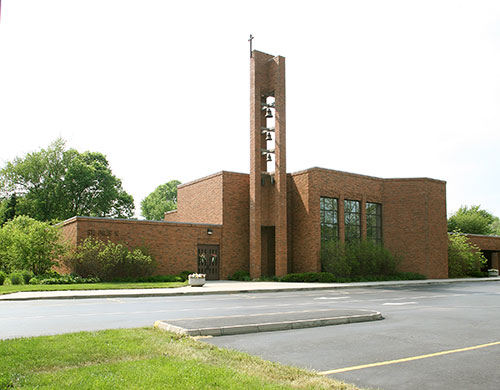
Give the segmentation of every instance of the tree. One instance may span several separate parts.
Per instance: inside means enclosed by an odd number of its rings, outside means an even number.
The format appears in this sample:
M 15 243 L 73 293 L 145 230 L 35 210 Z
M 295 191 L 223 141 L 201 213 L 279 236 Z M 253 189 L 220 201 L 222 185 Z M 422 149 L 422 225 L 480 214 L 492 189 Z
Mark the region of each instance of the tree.
M 449 239 L 448 246 L 448 261 L 449 277 L 453 278 L 469 276 L 482 276 L 481 272 L 481 268 L 487 264 L 487 261 L 478 247 L 470 243 L 465 235 L 458 232 L 453 233 L 448 235 Z
M 41 221 L 63 220 L 76 215 L 123 218 L 132 216 L 134 208 L 132 196 L 124 191 L 120 180 L 112 174 L 106 157 L 100 153 L 92 152 L 80 153 L 74 149 L 66 149 L 64 140 L 57 138 L 48 148 L 19 157 L 8 163 L 0 172 L 0 197 L 6 198 L 13 195 L 17 196 L 15 210 L 17 215 L 24 214 Z
M 141 201 L 141 213 L 147 220 L 163 220 L 165 212 L 177 209 L 177 186 L 182 183 L 177 180 L 172 180 L 159 186 Z
M 16 212 L 17 198 L 16 194 L 14 192 L 8 199 L 4 199 L 4 200 L 0 202 L 0 228 L 6 222 L 11 220 L 16 216 Z
M 480 209 L 480 206 L 463 206 L 448 219 L 448 232 L 459 231 L 463 233 L 488 235 L 493 233 L 493 229 L 492 225 L 499 218 L 497 218 L 487 211 Z
M 495 235 L 500 236 L 500 220 L 497 216 L 495 220 L 490 226 L 493 232 L 491 232 Z
M 65 253 L 66 248 L 60 238 L 60 233 L 58 228 L 54 226 L 50 226 L 47 222 L 41 222 L 26 216 L 18 216 L 4 225 L 0 230 L 0 269 L 9 272 L 13 270 L 27 270 L 31 271 L 36 275 L 46 273 L 56 263 L 56 259 Z

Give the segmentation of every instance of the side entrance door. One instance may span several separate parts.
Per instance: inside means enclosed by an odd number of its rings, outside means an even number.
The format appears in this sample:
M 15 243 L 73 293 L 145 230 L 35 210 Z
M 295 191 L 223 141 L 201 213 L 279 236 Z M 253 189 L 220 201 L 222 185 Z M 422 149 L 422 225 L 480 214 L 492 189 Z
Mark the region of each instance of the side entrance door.
M 206 280 L 219 280 L 219 266 L 220 262 L 219 249 L 219 245 L 198 245 L 198 273 L 206 274 Z

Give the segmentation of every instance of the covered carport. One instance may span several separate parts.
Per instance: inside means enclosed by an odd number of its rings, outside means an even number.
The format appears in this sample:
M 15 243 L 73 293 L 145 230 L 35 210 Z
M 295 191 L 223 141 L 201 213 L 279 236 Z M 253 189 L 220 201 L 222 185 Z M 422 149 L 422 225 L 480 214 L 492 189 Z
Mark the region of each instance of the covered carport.
M 478 247 L 488 261 L 488 269 L 494 268 L 495 269 L 499 269 L 500 243 L 500 236 L 493 236 L 470 234 L 466 235 L 470 242 Z

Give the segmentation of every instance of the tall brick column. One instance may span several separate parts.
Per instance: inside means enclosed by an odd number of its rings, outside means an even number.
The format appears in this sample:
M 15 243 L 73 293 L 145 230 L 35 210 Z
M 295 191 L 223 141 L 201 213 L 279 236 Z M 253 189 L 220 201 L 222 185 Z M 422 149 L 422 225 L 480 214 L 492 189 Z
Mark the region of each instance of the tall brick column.
M 287 204 L 286 149 L 286 106 L 285 83 L 285 58 L 280 56 L 274 56 L 253 50 L 251 61 L 250 139 L 250 253 L 250 273 L 252 278 L 263 276 L 262 255 L 261 234 L 263 218 L 268 223 L 274 223 L 275 233 L 275 275 L 280 276 L 287 274 Z M 275 120 L 274 131 L 270 132 L 274 139 L 274 150 L 270 150 L 266 138 L 267 134 L 262 129 L 268 126 L 265 116 L 266 111 L 262 109 L 266 103 L 268 97 L 274 97 L 274 105 L 272 109 Z M 269 150 L 274 162 L 274 172 L 268 172 L 266 159 L 267 155 L 263 154 L 263 150 Z M 264 201 L 273 204 L 263 204 Z

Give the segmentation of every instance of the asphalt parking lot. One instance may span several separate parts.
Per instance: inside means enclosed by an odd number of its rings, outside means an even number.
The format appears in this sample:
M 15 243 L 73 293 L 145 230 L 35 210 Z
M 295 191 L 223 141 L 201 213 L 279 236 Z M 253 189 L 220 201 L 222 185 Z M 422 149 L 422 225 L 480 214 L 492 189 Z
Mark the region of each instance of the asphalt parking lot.
M 0 301 L 0 338 L 22 337 L 90 330 L 150 326 L 159 319 L 169 322 L 182 321 L 189 328 L 199 320 L 224 318 L 220 326 L 235 324 L 241 319 L 255 322 L 255 318 L 274 318 L 285 313 L 324 313 L 382 312 L 383 320 L 322 327 L 216 337 L 201 340 L 220 346 L 242 350 L 266 359 L 315 370 L 319 373 L 354 383 L 363 388 L 404 389 L 498 389 L 500 381 L 499 361 L 500 357 L 500 281 L 488 279 L 467 282 L 431 281 L 426 286 L 407 282 L 391 284 L 374 283 L 371 287 L 356 285 L 297 289 L 295 285 L 286 290 L 282 284 L 217 282 L 194 294 L 186 294 L 192 290 L 159 291 L 159 297 L 150 291 L 137 292 L 115 290 L 99 294 L 112 294 L 107 297 L 96 297 L 94 292 L 74 293 L 75 297 L 57 292 L 31 297 L 19 293 Z
M 244 351 L 267 359 L 314 370 L 365 388 L 398 389 L 499 389 L 500 382 L 500 283 L 458 283 L 447 285 L 362 289 L 306 294 L 301 299 L 322 302 L 330 302 L 331 306 L 350 309 L 361 308 L 381 311 L 385 319 L 381 321 L 315 328 L 210 338 L 204 341 L 215 345 Z

